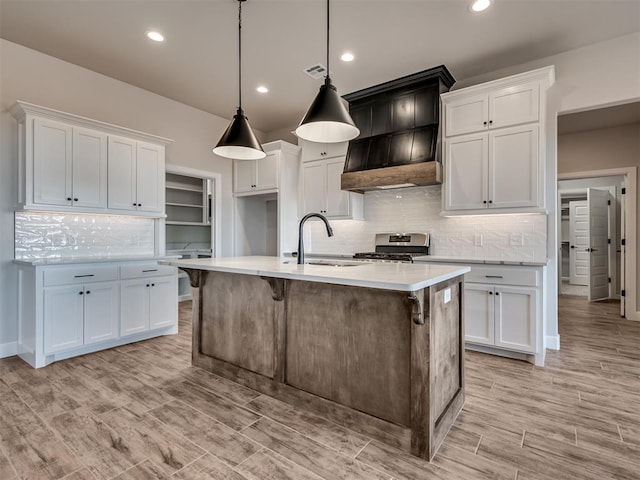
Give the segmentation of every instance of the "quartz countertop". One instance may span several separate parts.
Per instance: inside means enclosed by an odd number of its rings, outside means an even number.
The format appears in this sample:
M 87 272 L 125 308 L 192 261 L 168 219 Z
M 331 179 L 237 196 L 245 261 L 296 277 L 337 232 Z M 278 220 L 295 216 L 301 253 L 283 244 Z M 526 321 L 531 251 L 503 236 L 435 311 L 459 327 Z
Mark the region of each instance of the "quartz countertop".
M 450 263 L 475 264 L 498 265 L 525 266 L 546 266 L 548 261 L 519 260 L 515 259 L 514 260 L 506 259 L 475 259 L 451 257 L 432 255 L 415 257 L 413 258 L 414 262 L 419 263 Z
M 541 261 L 509 259 L 490 259 L 453 257 L 447 256 L 429 255 L 414 257 L 414 262 L 423 263 L 443 263 L 466 264 L 508 265 L 517 266 L 547 266 L 547 261 Z M 354 253 L 345 253 L 341 254 L 333 253 L 316 253 L 310 252 L 305 254 L 306 258 L 313 258 L 328 259 L 332 258 L 343 259 L 352 259 Z
M 13 262 L 18 265 L 33 266 L 63 265 L 68 264 L 83 264 L 100 263 L 123 262 L 146 261 L 156 261 L 163 260 L 178 259 L 180 256 L 167 255 L 162 256 L 104 256 L 82 257 L 54 258 L 30 259 L 14 259 Z
M 223 257 L 219 258 L 166 260 L 160 263 L 179 267 L 210 271 L 214 271 L 326 283 L 400 291 L 416 291 L 469 272 L 471 268 L 464 266 L 397 263 L 380 263 L 335 261 L 338 263 L 356 263 L 352 266 L 318 265 L 307 264 L 297 265 L 295 259 L 284 257 L 254 256 L 244 257 Z

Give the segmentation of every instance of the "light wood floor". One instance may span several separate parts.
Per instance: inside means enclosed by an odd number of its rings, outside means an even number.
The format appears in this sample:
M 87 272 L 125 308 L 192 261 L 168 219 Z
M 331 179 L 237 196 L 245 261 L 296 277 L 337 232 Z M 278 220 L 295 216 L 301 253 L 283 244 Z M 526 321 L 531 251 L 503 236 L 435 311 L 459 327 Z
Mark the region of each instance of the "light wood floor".
M 330 479 L 572 479 L 640 479 L 640 324 L 619 319 L 617 303 L 588 304 L 583 298 L 560 297 L 560 330 L 563 351 L 549 353 L 545 369 L 521 362 L 467 351 L 467 400 L 464 410 L 432 463 L 424 462 L 375 442 L 361 434 L 190 366 L 190 308 L 181 305 L 180 334 L 80 357 L 35 371 L 16 357 L 0 360 L 0 479 L 159 479 Z

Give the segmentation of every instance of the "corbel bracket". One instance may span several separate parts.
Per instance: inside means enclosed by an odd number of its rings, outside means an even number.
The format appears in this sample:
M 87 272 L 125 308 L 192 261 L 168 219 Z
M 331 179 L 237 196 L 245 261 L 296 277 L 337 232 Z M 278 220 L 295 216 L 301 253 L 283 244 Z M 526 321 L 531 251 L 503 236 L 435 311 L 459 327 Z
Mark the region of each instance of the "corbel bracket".
M 265 277 L 261 276 L 261 278 L 267 282 L 270 286 L 272 290 L 272 299 L 278 301 L 282 301 L 284 297 L 284 279 L 271 277 Z
M 200 287 L 203 279 L 202 270 L 196 269 L 184 268 L 180 268 L 188 274 L 190 281 L 191 287 L 196 288 Z
M 425 321 L 423 311 L 423 301 L 420 295 L 416 295 L 417 292 L 412 292 L 408 297 L 412 304 L 412 319 L 415 324 L 420 325 L 424 325 Z

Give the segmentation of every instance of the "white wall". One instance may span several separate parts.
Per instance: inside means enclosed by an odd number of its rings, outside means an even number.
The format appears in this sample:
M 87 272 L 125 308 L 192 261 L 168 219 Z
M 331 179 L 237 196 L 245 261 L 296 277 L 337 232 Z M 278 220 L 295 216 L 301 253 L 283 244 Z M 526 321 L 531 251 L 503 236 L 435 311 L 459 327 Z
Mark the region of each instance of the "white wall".
M 16 198 L 17 166 L 17 123 L 7 111 L 17 99 L 145 132 L 173 139 L 174 143 L 166 147 L 166 163 L 220 173 L 222 177 L 222 240 L 221 255 L 229 255 L 233 252 L 232 225 L 232 161 L 213 156 L 211 150 L 228 125 L 228 120 L 157 95 L 142 89 L 10 42 L 0 39 L 0 122 L 1 128 L 0 153 L 0 355 L 16 338 L 16 273 L 11 261 L 13 257 L 13 211 Z M 259 138 L 264 138 L 263 132 L 256 132 Z

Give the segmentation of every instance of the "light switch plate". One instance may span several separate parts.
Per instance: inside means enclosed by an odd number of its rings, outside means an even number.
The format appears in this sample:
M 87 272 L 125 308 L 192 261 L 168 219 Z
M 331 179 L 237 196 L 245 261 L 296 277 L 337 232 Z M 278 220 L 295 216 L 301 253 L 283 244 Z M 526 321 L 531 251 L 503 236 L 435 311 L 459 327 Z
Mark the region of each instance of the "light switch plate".
M 444 303 L 446 304 L 450 302 L 451 300 L 451 290 L 452 289 L 448 288 L 444 290 Z

